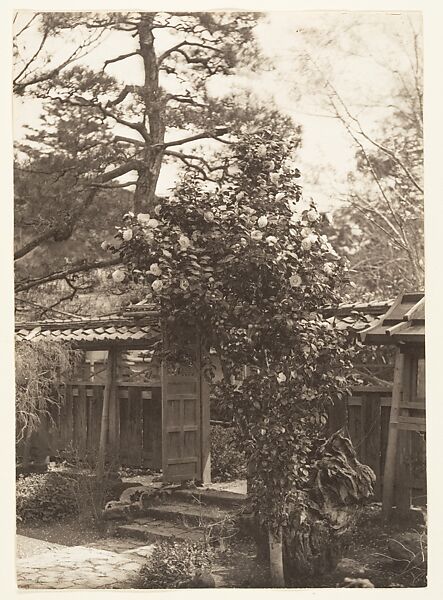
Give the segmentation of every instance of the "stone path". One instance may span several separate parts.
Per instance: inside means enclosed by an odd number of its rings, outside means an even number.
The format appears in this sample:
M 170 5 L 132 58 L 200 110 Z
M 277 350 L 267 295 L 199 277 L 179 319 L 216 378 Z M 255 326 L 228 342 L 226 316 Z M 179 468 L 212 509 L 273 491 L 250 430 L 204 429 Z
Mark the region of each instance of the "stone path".
M 20 589 L 120 589 L 132 587 L 136 579 L 141 566 L 152 553 L 155 546 L 150 545 L 135 548 L 131 548 L 118 552 L 83 546 L 65 547 L 61 546 L 45 552 L 18 559 L 16 563 L 17 571 L 17 584 Z

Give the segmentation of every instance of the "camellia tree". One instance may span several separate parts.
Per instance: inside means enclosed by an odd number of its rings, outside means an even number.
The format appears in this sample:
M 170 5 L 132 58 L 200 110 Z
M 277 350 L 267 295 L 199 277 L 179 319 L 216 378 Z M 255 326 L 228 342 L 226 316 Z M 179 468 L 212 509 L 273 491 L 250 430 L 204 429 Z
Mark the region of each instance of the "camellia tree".
M 113 273 L 114 281 L 123 284 L 129 278 L 145 284 L 148 298 L 158 307 L 175 356 L 197 332 L 209 357 L 209 348 L 215 348 L 224 374 L 217 387 L 217 394 L 237 425 L 239 441 L 254 469 L 251 494 L 261 525 L 268 532 L 271 570 L 274 586 L 284 586 L 282 550 L 289 503 L 310 479 L 312 449 L 324 433 L 327 403 L 346 394 L 348 359 L 346 337 L 322 317 L 321 307 L 338 302 L 337 288 L 345 275 L 345 268 L 325 236 L 319 234 L 320 216 L 313 205 L 303 207 L 298 179 L 300 175 L 294 164 L 293 153 L 296 142 L 289 136 L 284 138 L 264 129 L 257 133 L 246 135 L 231 147 L 237 166 L 229 182 L 210 189 L 192 176 L 185 177 L 171 196 L 155 207 L 152 213 L 127 214 L 113 250 L 118 253 L 124 266 Z M 246 365 L 248 375 L 239 384 L 239 372 Z

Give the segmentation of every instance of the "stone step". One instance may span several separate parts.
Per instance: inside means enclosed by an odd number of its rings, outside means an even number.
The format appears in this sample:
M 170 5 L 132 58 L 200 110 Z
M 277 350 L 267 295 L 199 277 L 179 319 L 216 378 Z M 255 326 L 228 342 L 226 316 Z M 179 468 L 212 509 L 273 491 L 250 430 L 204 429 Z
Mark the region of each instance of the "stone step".
M 233 509 L 229 510 L 214 505 L 177 503 L 161 504 L 144 509 L 144 514 L 154 519 L 167 521 L 187 526 L 206 526 L 216 524 L 223 528 L 223 524 L 228 527 L 235 511 Z
M 233 509 L 242 507 L 247 502 L 247 495 L 233 492 L 219 490 L 195 488 L 177 488 L 172 491 L 170 497 L 171 502 L 184 502 L 199 505 L 208 505 L 217 506 L 221 508 L 226 508 Z
M 195 542 L 200 542 L 205 540 L 205 532 L 203 528 L 193 527 L 187 527 L 161 520 L 157 521 L 150 519 L 138 519 L 132 523 L 119 526 L 116 530 L 117 535 L 128 538 L 133 538 L 145 541 L 152 542 L 163 540 L 181 540 Z

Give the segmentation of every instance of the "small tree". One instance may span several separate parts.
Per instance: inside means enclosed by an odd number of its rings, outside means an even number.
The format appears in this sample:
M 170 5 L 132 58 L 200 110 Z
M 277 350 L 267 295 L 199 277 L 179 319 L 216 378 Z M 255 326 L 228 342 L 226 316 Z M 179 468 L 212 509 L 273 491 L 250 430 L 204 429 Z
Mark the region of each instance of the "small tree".
M 121 282 L 127 275 L 146 284 L 148 297 L 158 305 L 166 329 L 173 332 L 174 353 L 182 353 L 187 341 L 196 330 L 206 349 L 216 348 L 225 378 L 217 388 L 224 404 L 230 411 L 238 429 L 239 439 L 248 459 L 256 465 L 251 493 L 262 524 L 268 530 L 271 553 L 271 569 L 274 585 L 283 586 L 282 534 L 287 518 L 286 506 L 293 492 L 307 483 L 310 473 L 309 455 L 326 422 L 325 406 L 331 399 L 342 396 L 346 388 L 347 351 L 345 337 L 323 318 L 319 311 L 324 305 L 337 302 L 336 288 L 343 277 L 344 268 L 325 236 L 318 234 L 319 216 L 313 204 L 301 209 L 301 190 L 297 182 L 300 175 L 293 162 L 294 141 L 289 135 L 284 141 L 265 129 L 238 141 L 231 149 L 238 165 L 230 182 L 211 190 L 192 177 L 185 178 L 173 194 L 150 214 L 126 215 L 124 226 L 117 235 L 123 240 L 118 251 L 128 270 L 114 272 L 114 278 Z M 249 374 L 241 384 L 235 383 L 243 365 L 249 365 Z

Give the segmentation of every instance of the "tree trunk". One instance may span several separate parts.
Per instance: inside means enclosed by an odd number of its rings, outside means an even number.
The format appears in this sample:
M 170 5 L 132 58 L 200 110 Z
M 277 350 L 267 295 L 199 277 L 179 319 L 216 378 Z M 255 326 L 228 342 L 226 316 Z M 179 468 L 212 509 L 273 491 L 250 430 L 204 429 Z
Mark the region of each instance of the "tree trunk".
M 282 533 L 282 529 L 278 528 L 276 532 L 269 531 L 269 559 L 272 587 L 279 588 L 285 587 L 285 583 L 283 567 L 283 552 Z
M 155 192 L 162 163 L 164 148 L 160 145 L 164 144 L 165 127 L 164 118 L 164 101 L 159 84 L 159 67 L 154 47 L 153 22 L 154 14 L 143 13 L 138 26 L 138 35 L 140 47 L 140 55 L 143 61 L 144 73 L 144 81 L 142 89 L 144 106 L 144 119 L 145 125 L 149 125 L 149 141 L 146 145 L 143 159 L 144 167 L 140 170 L 134 198 L 134 212 L 147 211 L 152 210 L 155 200 Z

